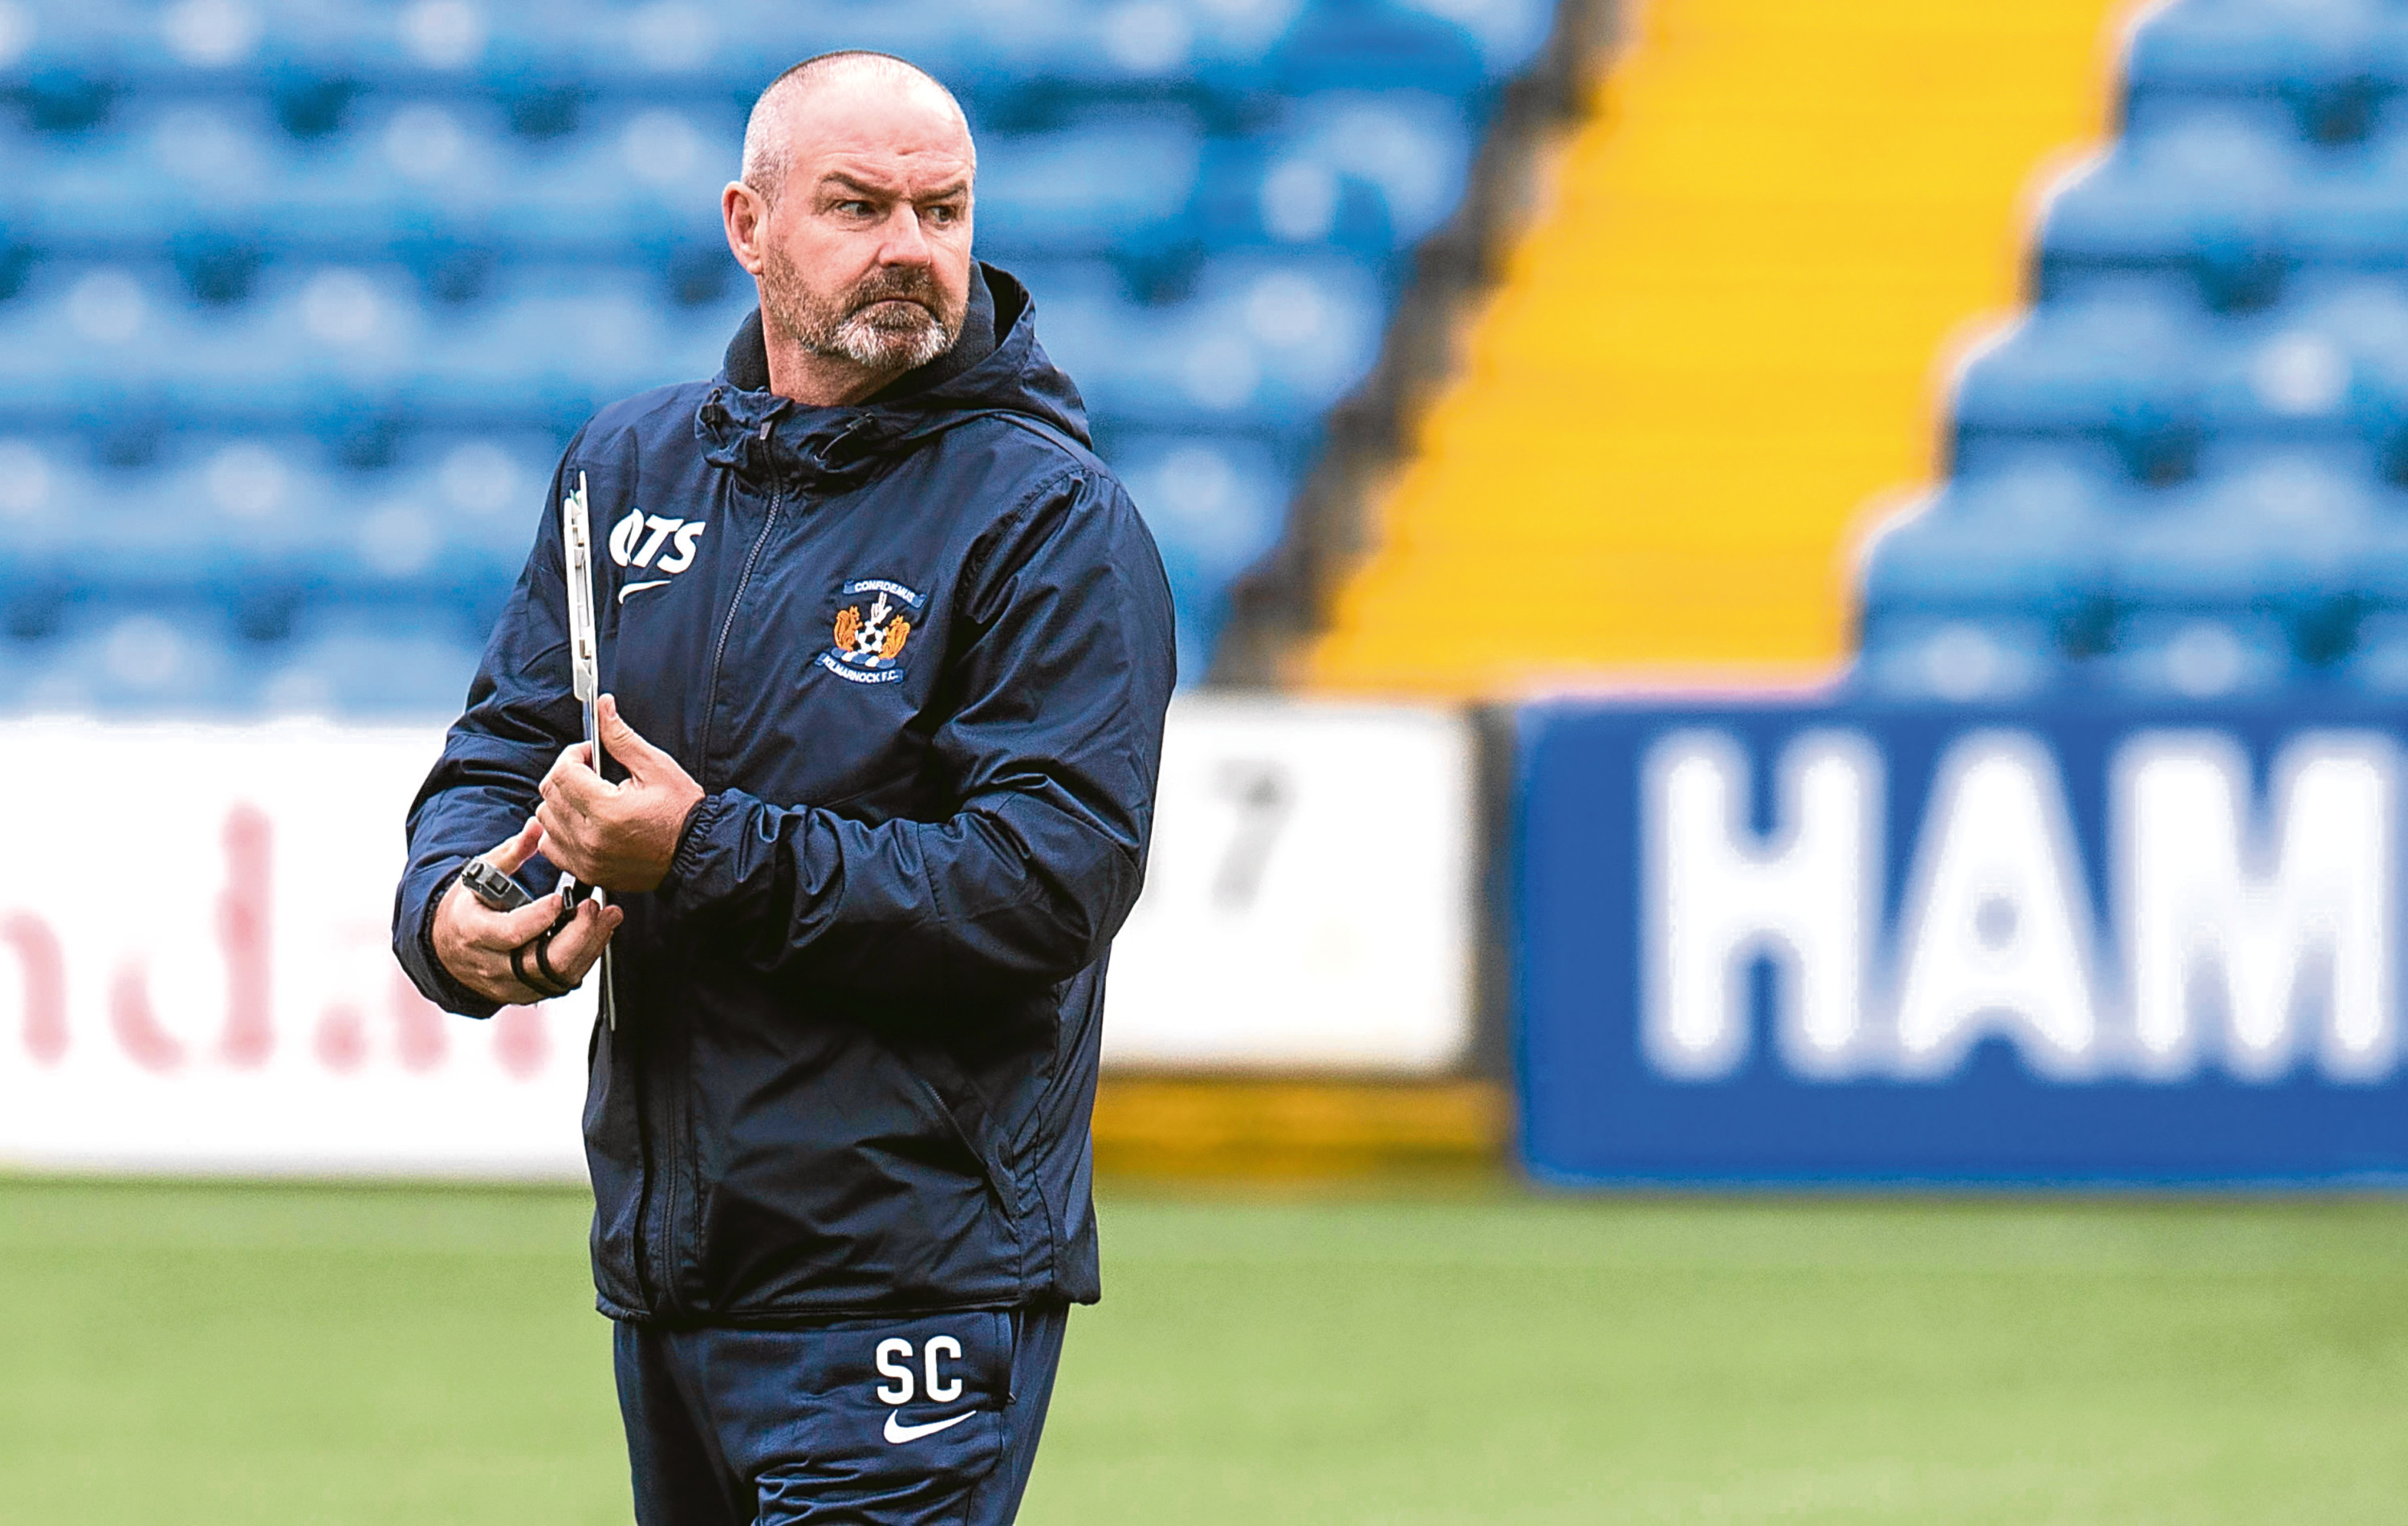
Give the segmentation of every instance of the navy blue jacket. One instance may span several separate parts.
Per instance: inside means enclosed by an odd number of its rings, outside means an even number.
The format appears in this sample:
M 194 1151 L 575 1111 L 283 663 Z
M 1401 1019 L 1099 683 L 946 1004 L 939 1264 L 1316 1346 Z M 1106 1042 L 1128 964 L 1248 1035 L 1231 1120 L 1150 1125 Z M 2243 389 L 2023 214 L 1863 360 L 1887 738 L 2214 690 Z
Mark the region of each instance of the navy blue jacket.
M 716 381 L 659 389 L 602 410 L 569 445 L 530 559 L 489 643 L 463 715 L 411 809 L 394 946 L 420 989 L 456 1013 L 489 1015 L 432 957 L 431 909 L 466 857 L 509 838 L 537 806 L 538 779 L 582 727 L 569 680 L 558 496 L 584 481 L 595 532 L 603 682 L 631 726 L 683 766 L 706 790 L 657 891 L 628 897 L 615 951 L 619 1026 L 595 1033 L 584 1126 L 596 1205 L 591 1245 L 601 1310 L 617 1317 L 668 1323 L 774 1324 L 855 1311 L 995 1306 L 1098 1296 L 1089 1136 L 1107 947 L 1140 891 L 1174 658 L 1170 597 L 1154 541 L 1121 485 L 1091 452 L 1078 393 L 1035 341 L 1032 302 L 1010 277 L 982 266 L 963 341 L 862 407 L 809 409 L 770 394 L 755 314 Z M 554 872 L 538 861 L 522 877 L 539 892 Z

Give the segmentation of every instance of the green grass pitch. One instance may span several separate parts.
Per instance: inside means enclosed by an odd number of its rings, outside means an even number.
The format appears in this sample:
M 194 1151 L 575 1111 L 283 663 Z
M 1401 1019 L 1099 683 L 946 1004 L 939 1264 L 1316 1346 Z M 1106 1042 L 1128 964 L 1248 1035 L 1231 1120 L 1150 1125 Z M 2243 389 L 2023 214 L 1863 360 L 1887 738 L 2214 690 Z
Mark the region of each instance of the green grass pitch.
M 1503 1188 L 1280 1195 L 1114 1191 L 1103 1202 L 1108 1302 L 1074 1317 L 1057 1402 L 1024 1519 L 1032 1526 L 1497 1522 L 2396 1522 L 2408 1519 L 2408 1204 L 2386 1202 L 1559 1200 Z M 571 1192 L 0 1182 L 0 1522 L 619 1523 L 628 1519 L 603 1326 L 587 1303 L 580 1197 Z

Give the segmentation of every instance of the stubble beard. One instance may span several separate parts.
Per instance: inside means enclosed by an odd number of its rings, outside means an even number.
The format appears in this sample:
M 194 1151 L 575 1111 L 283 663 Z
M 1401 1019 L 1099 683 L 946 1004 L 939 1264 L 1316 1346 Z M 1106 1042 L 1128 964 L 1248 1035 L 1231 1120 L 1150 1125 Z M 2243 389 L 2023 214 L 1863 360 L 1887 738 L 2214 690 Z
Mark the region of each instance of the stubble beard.
M 812 292 L 782 252 L 771 248 L 767 254 L 761 291 L 767 317 L 807 352 L 874 370 L 906 371 L 925 365 L 950 351 L 959 335 L 967 313 L 958 308 L 947 314 L 943 295 L 925 268 L 875 272 L 843 292 L 826 297 Z

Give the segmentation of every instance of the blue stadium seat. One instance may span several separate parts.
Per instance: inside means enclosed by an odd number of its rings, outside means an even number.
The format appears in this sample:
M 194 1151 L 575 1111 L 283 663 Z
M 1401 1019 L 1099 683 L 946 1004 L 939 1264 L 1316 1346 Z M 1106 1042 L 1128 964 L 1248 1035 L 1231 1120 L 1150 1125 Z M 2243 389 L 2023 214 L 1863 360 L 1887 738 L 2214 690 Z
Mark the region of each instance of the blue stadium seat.
M 2340 671 L 2344 684 L 2363 693 L 2394 702 L 2408 698 L 2408 609 L 2395 607 L 2368 613 L 2359 623 L 2352 654 Z
M 351 109 L 345 129 L 308 145 L 303 170 L 274 208 L 269 226 L 305 256 L 383 260 L 408 239 L 469 242 L 492 238 L 491 222 L 505 206 L 523 196 L 544 194 L 547 183 L 534 153 L 515 138 L 499 108 L 480 101 L 370 97 Z
M 405 447 L 392 472 L 407 497 L 419 503 L 443 525 L 446 543 L 464 548 L 474 546 L 508 561 L 511 578 L 529 549 L 560 453 L 556 441 L 544 433 L 487 432 L 420 435 Z
M 1486 76 L 1492 82 L 1517 74 L 1533 64 L 1549 38 L 1555 19 L 1553 0 L 1403 0 L 1407 7 L 1452 21 L 1469 33 L 1479 50 Z
M 252 638 L 280 637 L 304 611 L 337 603 L 395 603 L 441 614 L 467 630 L 496 613 L 532 544 L 551 467 L 550 439 L 471 437 L 419 440 L 409 459 L 385 472 L 346 472 L 316 440 L 219 437 L 170 446 L 169 458 L 151 469 L 94 473 L 21 440 L 0 441 L 0 468 L 14 477 L 0 511 L 0 587 L 8 591 L 7 624 L 22 632 L 40 633 L 80 606 L 136 608 L 154 605 L 212 609 Z
M 2204 700 L 2263 695 L 2275 692 L 2300 677 L 2284 624 L 2271 616 L 2243 611 L 2208 613 L 2150 613 L 2134 616 L 2121 634 L 2117 650 L 2103 661 L 2104 676 L 2114 690 L 2138 698 Z
M 2250 616 L 2253 630 L 2259 616 L 2285 633 L 2285 648 L 2311 666 L 2329 663 L 2346 653 L 2355 618 L 2360 564 L 2378 531 L 2378 500 L 2369 484 L 2336 473 L 2315 459 L 2270 455 L 2249 470 L 2165 497 L 2163 506 L 2122 523 L 2114 535 L 2112 581 L 2115 604 L 2124 616 L 2117 645 L 2128 650 L 2172 639 L 2164 633 L 2193 615 Z
M 1379 259 L 1410 248 L 1437 230 L 1461 204 L 1474 147 L 1463 103 L 1420 92 L 1333 92 L 1293 102 L 1277 126 L 1226 161 L 1205 222 L 1218 243 L 1335 244 Z
M 1329 90 L 1412 89 L 1462 97 L 1474 97 L 1487 81 L 1486 64 L 1480 45 L 1463 26 L 1425 10 L 1386 0 L 1319 0 L 1281 41 L 1273 67 L 1282 90 L 1298 95 Z
M 2335 469 L 2372 478 L 2398 475 L 2408 439 L 2408 296 L 2397 285 L 2362 279 L 2300 291 L 2296 299 L 2246 324 L 2229 325 L 2231 341 L 2214 355 L 2201 386 L 2202 470 L 2212 472 L 2275 448 L 2295 456 L 2313 453 Z
M 61 612 L 96 606 L 127 611 L 150 606 L 204 609 L 256 636 L 280 632 L 296 606 L 322 589 L 337 532 L 322 508 L 330 487 L 306 441 L 212 441 L 157 469 L 85 474 L 70 479 L 79 491 L 43 543 L 15 548 L 1 564 L 7 585 L 22 590 L 29 606 L 23 624 L 36 629 Z
M 2050 197 L 2041 233 L 2038 259 L 2042 299 L 2051 304 L 2086 298 L 2102 285 L 2128 289 L 2134 277 L 2188 294 L 2221 310 L 2262 306 L 2278 295 L 2285 271 L 2284 217 L 2302 171 L 2295 148 L 2240 117 L 2210 116 L 2128 137 Z
M 2220 336 L 2186 307 L 2148 290 L 2096 290 L 2082 300 L 2044 303 L 1971 358 L 1959 377 L 1955 400 L 1954 460 L 1958 470 L 1978 473 L 1997 455 L 2020 453 L 2038 442 L 2087 441 L 2112 450 L 2135 480 L 2153 483 L 2183 480 L 2194 469 L 2200 442 L 2199 377 Z
M 94 4 L 14 9 L 5 55 L 0 55 L 0 84 L 22 108 L 28 125 L 43 133 L 79 132 L 106 120 L 126 85 L 126 18 L 120 7 Z
M 252 301 L 222 313 L 189 312 L 174 342 L 124 366 L 130 396 L 163 418 L 194 422 L 213 421 L 233 429 L 307 427 L 332 438 L 393 409 L 394 396 L 421 368 L 423 357 L 441 332 L 411 271 L 393 265 L 281 266 L 264 272 Z
M 1540 51 L 1553 19 L 1548 0 L 1070 0 L 982 8 L 939 0 L 730 0 L 591 7 L 552 0 L 412 0 L 404 4 L 334 3 L 324 0 L 186 0 L 176 6 L 44 7 L 35 35 L 0 58 L 0 84 L 14 75 L 96 88 L 104 113 L 111 96 L 236 93 L 327 99 L 366 87 L 499 101 L 538 133 L 573 130 L 581 107 L 605 99 L 745 99 L 776 71 L 807 55 L 842 46 L 880 49 L 913 58 L 979 104 L 1037 90 L 1125 98 L 1143 90 L 1203 90 L 1239 98 L 1270 90 L 1404 84 L 1470 93 L 1521 71 Z
M 658 385 L 712 375 L 718 369 L 727 340 L 753 302 L 748 283 L 717 306 L 672 310 L 653 299 L 649 283 L 632 272 L 605 269 L 572 278 L 540 271 L 513 272 L 477 310 L 434 331 L 405 390 L 393 400 L 407 418 L 423 425 L 465 428 L 521 426 L 550 429 L 561 437 L 602 403 Z
M 0 632 L 24 639 L 54 630 L 74 593 L 73 575 L 88 513 L 98 495 L 89 465 L 79 450 L 64 447 L 56 436 L 0 436 Z
M 0 220 L 43 253 L 118 260 L 132 252 L 172 258 L 196 296 L 238 302 L 269 260 L 408 265 L 439 298 L 473 298 L 497 261 L 644 263 L 660 268 L 685 300 L 718 296 L 731 271 L 715 210 L 720 188 L 738 167 L 742 122 L 735 111 L 612 105 L 587 109 L 579 132 L 539 144 L 512 132 L 500 108 L 485 102 L 366 98 L 352 106 L 346 129 L 303 144 L 278 126 L 260 101 L 183 102 L 140 111 L 108 131 L 14 151 L 0 141 L 0 165 L 21 156 L 26 173 L 0 189 Z M 989 135 L 982 147 L 979 218 L 982 251 L 1006 261 L 1110 254 L 1140 268 L 1203 241 L 1336 244 L 1383 257 L 1432 233 L 1461 199 L 1472 145 L 1460 106 L 1441 98 L 1340 93 L 1298 102 L 1260 139 L 1225 139 L 1219 151 L 1235 214 L 1197 226 L 1196 204 L 1207 143 L 1191 112 L 1174 105 L 1086 109 L 1058 131 Z M 1354 195 L 1376 215 L 1344 216 Z
M 1876 632 L 1868 632 L 1855 677 L 1856 685 L 1868 694 L 1895 699 L 1941 699 L 1958 702 L 2019 698 L 2055 687 L 2068 677 L 2068 661 L 2049 622 L 2034 617 L 1993 613 L 1977 615 L 1917 615 L 1885 621 Z
M 1968 620 L 2004 629 L 2028 618 L 2049 632 L 2052 644 L 2075 653 L 2102 640 L 2109 574 L 2105 550 L 2120 506 L 2114 486 L 2073 471 L 2035 469 L 1950 485 L 1885 530 L 1868 551 L 1862 574 L 1864 636 L 1869 647 L 1918 648 L 1933 632 Z
M 535 543 L 556 453 L 548 437 L 423 436 L 390 471 L 357 474 L 349 485 L 359 498 L 342 517 L 345 538 L 329 567 L 329 586 L 338 597 L 356 602 L 405 605 L 453 622 L 456 635 L 482 632 L 499 611 Z
M 556 143 L 532 143 L 510 130 L 499 108 L 487 103 L 369 99 L 351 111 L 350 128 L 304 145 L 277 126 L 258 101 L 183 103 L 143 111 L 118 129 L 36 145 L 0 143 L 0 164 L 22 163 L 25 174 L 0 191 L 0 217 L 13 235 L 47 253 L 107 260 L 133 254 L 172 258 L 196 295 L 215 301 L 243 300 L 260 266 L 272 259 L 408 265 L 437 298 L 473 297 L 496 259 L 650 264 L 667 274 L 671 295 L 716 296 L 730 268 L 716 210 L 720 188 L 738 166 L 741 120 L 730 109 L 709 113 L 655 107 L 588 113 L 587 130 Z
M 289 139 L 257 102 L 183 102 L 148 108 L 109 130 L 33 140 L 19 147 L 21 176 L 6 194 L 14 232 L 49 253 L 100 259 L 182 254 L 197 293 L 217 300 L 232 299 L 247 290 L 247 265 L 257 262 L 260 226 L 270 219 L 279 190 L 297 172 Z M 249 259 L 227 266 L 227 255 L 247 254 Z
M 968 19 L 978 56 L 961 58 L 943 78 L 991 111 L 1026 112 L 1047 99 L 1160 99 L 1216 93 L 1240 98 L 1267 86 L 1269 51 L 1291 26 L 1298 7 L 1294 0 L 1266 0 L 1263 4 L 1215 6 L 1208 0 L 1122 0 L 1122 4 L 1076 2 L 994 8 L 949 18 L 956 27 Z
M 1140 262 L 1172 250 L 1194 236 L 1190 217 L 1203 156 L 1203 137 L 1194 119 L 1178 110 L 1152 109 L 1125 115 L 1096 115 L 1061 132 L 992 137 L 980 148 L 975 233 L 982 254 L 1009 265 L 1021 260 L 1119 255 Z
M 1244 438 L 1134 437 L 1115 451 L 1116 465 L 1156 540 L 1171 583 L 1177 613 L 1182 681 L 1191 683 L 1202 678 L 1227 612 L 1229 583 L 1278 543 L 1293 485 L 1268 447 Z
M 504 271 L 485 301 L 457 311 L 431 304 L 412 273 L 399 266 L 278 266 L 263 273 L 251 302 L 220 310 L 193 301 L 173 276 L 158 266 L 43 271 L 27 295 L 0 310 L 0 426 L 61 425 L 137 440 L 124 449 L 137 459 L 169 422 L 237 430 L 301 426 L 340 442 L 357 463 L 381 462 L 399 431 L 415 426 L 544 429 L 560 438 L 606 399 L 716 371 L 726 339 L 752 304 L 750 290 L 738 290 L 719 304 L 685 310 L 663 304 L 651 276 L 633 269 Z
M 277 367 L 285 347 L 277 343 L 260 304 L 223 310 L 195 301 L 165 262 L 81 266 L 45 261 L 22 294 L 0 309 L 0 430 L 70 428 L 100 442 L 116 459 L 144 460 L 169 419 L 251 426 L 267 420 L 288 420 L 323 404 L 308 382 Z M 387 343 L 380 355 L 396 365 L 400 354 Z
M 1319 416 L 1368 374 L 1376 357 L 1385 306 L 1376 278 L 1348 260 L 1240 253 L 1209 262 L 1188 300 L 1156 307 L 1130 301 L 1109 271 L 1096 268 L 1045 270 L 1032 275 L 1048 351 L 1074 376 L 1108 428 L 1251 429 L 1279 438 L 1292 451 L 1309 450 L 1317 437 Z
M 739 172 L 741 117 L 653 106 L 592 111 L 584 130 L 559 144 L 522 151 L 524 167 L 507 204 L 495 208 L 482 238 L 521 262 L 621 263 L 636 258 L 665 274 L 669 294 L 689 305 L 722 297 L 736 271 L 726 249 L 718 209 L 721 188 Z
M 329 713 L 383 719 L 443 719 L 460 712 L 480 657 L 480 646 L 466 637 L 454 618 L 394 609 L 337 611 L 311 614 L 297 625 L 291 641 L 262 664 L 257 683 L 261 705 L 272 713 Z
M 1054 17 L 1064 7 L 1054 3 L 1026 7 L 964 7 L 933 0 L 751 0 L 744 4 L 705 7 L 718 19 L 721 50 L 710 65 L 691 71 L 697 82 L 748 106 L 757 91 L 788 65 L 817 53 L 842 48 L 869 49 L 909 58 L 954 87 L 973 109 L 1017 85 L 1025 49 L 1059 34 Z M 693 14 L 690 7 L 664 5 L 631 13 L 629 42 L 614 44 L 621 53 L 645 51 L 674 65 L 681 50 L 692 47 L 680 16 Z M 660 93 L 672 70 L 655 68 L 651 79 L 623 79 L 623 88 L 647 95 Z
M 2135 35 L 2128 67 L 2128 122 L 2140 132 L 2205 111 L 2229 110 L 2237 104 L 2252 104 L 2304 139 L 2332 143 L 2363 137 L 2401 88 L 2402 16 L 2387 0 L 2183 0 L 2151 15 Z
M 64 630 L 45 640 L 8 641 L 0 653 L 0 707 L 14 712 L 223 717 L 248 712 L 255 677 L 242 641 L 224 620 L 207 609 L 148 609 L 97 608 L 78 612 Z

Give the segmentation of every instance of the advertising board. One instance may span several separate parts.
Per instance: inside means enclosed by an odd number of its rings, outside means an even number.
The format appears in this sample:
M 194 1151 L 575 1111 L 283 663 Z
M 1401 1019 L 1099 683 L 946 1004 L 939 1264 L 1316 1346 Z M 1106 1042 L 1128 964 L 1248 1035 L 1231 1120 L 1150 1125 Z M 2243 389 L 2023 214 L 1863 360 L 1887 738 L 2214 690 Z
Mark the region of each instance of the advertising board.
M 441 744 L 440 727 L 346 729 L 310 722 L 240 727 L 118 726 L 62 718 L 0 725 L 0 1164 L 36 1168 L 582 1178 L 579 1128 L 591 992 L 477 1022 L 446 1015 L 420 998 L 389 955 L 387 928 L 402 854 L 402 814 Z
M 1104 1039 L 1106 1063 L 1143 1067 L 1431 1073 L 1457 1062 L 1469 1044 L 1473 869 L 1471 741 L 1468 726 L 1453 713 L 1403 707 L 1191 697 L 1173 706 L 1146 889 L 1113 948 Z
M 477 1022 L 443 1014 L 419 997 L 390 957 L 387 933 L 407 806 L 441 744 L 439 726 L 365 729 L 303 722 L 233 727 L 113 725 L 65 718 L 0 722 L 0 1167 L 581 1178 L 579 1132 L 593 991 Z M 1184 699 L 1173 710 L 1148 890 L 1116 945 L 1106 1027 L 1109 1062 L 1164 1069 L 1350 1067 L 1407 1073 L 1446 1064 L 1469 1037 L 1469 745 L 1458 721 L 1421 712 Z
M 2400 1037 L 2401 718 L 2337 698 L 2323 707 L 1902 706 L 1844 700 L 1555 704 L 1525 712 L 1519 745 L 1517 974 L 1526 1159 L 1540 1176 L 1571 1182 L 2302 1183 L 2408 1178 L 2408 1088 Z

